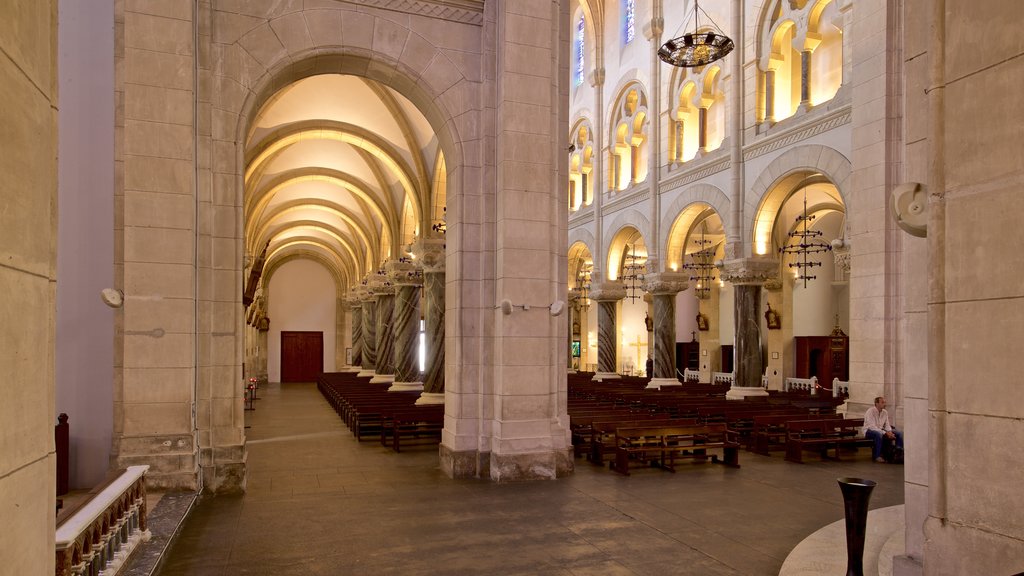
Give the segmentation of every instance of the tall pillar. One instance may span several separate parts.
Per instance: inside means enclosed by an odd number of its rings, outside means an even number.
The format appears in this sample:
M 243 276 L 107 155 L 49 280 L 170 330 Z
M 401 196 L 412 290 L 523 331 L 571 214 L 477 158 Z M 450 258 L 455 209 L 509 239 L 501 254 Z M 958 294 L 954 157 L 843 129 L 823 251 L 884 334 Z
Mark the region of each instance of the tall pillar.
M 417 405 L 436 404 L 444 404 L 445 396 L 445 243 L 444 237 L 428 237 L 419 240 L 414 246 L 413 250 L 418 262 L 423 268 L 424 285 L 423 296 L 426 360 L 425 371 L 423 375 L 423 391 L 416 403 Z
M 264 316 L 257 320 L 257 343 L 256 366 L 255 370 L 256 376 L 261 383 L 265 383 L 269 381 L 268 364 L 268 346 L 269 328 L 270 322 L 268 317 Z
M 768 309 L 763 314 L 767 331 L 765 339 L 766 357 L 765 375 L 768 377 L 768 390 L 782 390 L 785 376 L 793 373 L 787 371 L 786 364 L 792 354 L 792 350 L 786 350 L 787 344 L 792 348 L 792 307 L 785 304 L 793 300 L 785 298 L 786 293 L 783 279 L 769 279 L 763 284 L 763 288 L 767 291 L 766 302 L 780 322 L 775 329 L 767 323 Z M 788 310 L 790 317 L 787 321 L 785 317 Z M 785 282 L 792 284 L 787 279 Z
M 616 371 L 617 357 L 616 348 L 617 344 L 616 331 L 617 327 L 616 310 L 616 304 L 626 296 L 626 289 L 620 281 L 593 284 L 590 293 L 590 298 L 598 304 L 598 361 L 597 370 L 593 378 L 596 381 L 622 378 Z
M 761 385 L 764 365 L 762 355 L 760 327 L 761 313 L 760 309 L 761 287 L 765 281 L 777 277 L 778 265 L 777 260 L 761 259 L 738 259 L 725 261 L 721 274 L 722 279 L 733 283 L 735 304 L 734 309 L 735 334 L 734 353 L 735 358 L 733 386 L 727 394 L 727 398 L 740 399 L 750 396 L 764 396 L 768 394 Z
M 420 293 L 423 282 L 423 273 L 411 262 L 402 259 L 388 264 L 387 268 L 389 277 L 396 290 L 394 312 L 392 318 L 394 337 L 393 361 L 395 376 L 394 382 L 388 391 L 423 391 L 423 385 L 418 368 L 418 342 L 420 318 Z
M 361 292 L 362 302 L 362 330 L 361 339 L 362 343 L 361 370 L 357 375 L 361 377 L 374 376 L 376 368 L 377 346 L 376 336 L 377 330 L 377 301 L 368 286 Z
M 372 289 L 376 298 L 376 357 L 375 374 L 369 383 L 389 383 L 395 381 L 394 358 L 395 334 L 395 325 L 393 320 L 395 305 L 395 287 L 384 277 L 384 279 Z
M 657 388 L 682 385 L 675 373 L 676 369 L 675 299 L 678 293 L 688 288 L 688 276 L 680 273 L 663 272 L 646 275 L 644 289 L 653 296 L 654 312 L 654 356 L 654 374 L 647 388 Z
M 363 333 L 363 303 L 361 295 L 357 289 L 353 289 L 350 294 L 348 299 L 351 311 L 351 332 L 352 352 L 351 365 L 348 371 L 353 372 L 360 372 L 363 356 L 363 341 L 362 337 Z

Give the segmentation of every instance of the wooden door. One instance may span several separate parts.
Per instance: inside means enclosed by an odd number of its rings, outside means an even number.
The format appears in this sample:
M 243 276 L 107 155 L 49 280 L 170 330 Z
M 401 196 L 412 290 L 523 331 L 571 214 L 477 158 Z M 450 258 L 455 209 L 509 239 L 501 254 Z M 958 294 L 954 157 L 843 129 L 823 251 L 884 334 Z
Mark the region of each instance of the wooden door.
M 281 382 L 316 382 L 318 376 L 323 370 L 323 332 L 295 331 L 281 331 Z

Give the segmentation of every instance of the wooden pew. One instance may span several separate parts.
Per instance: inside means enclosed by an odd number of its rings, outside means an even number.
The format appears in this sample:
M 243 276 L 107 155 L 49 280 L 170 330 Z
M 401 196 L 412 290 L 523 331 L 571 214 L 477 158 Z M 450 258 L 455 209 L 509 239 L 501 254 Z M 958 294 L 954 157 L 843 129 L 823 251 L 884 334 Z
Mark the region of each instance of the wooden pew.
M 618 428 L 676 426 L 690 426 L 699 424 L 695 418 L 672 418 L 650 417 L 633 420 L 624 420 L 620 418 L 594 422 L 591 427 L 591 438 L 588 445 L 587 459 L 593 464 L 604 466 L 604 461 L 614 459 L 617 442 L 616 435 Z
M 787 424 L 791 421 L 800 421 L 824 419 L 837 419 L 837 415 L 829 414 L 821 415 L 811 414 L 807 410 L 799 411 L 794 410 L 779 414 L 766 414 L 753 416 L 752 445 L 747 448 L 758 454 L 765 455 L 770 455 L 770 451 L 774 448 L 785 448 L 787 433 Z
M 675 461 L 679 458 L 689 458 L 699 461 L 707 461 L 707 450 L 722 450 L 721 461 L 717 454 L 711 456 L 711 461 L 739 468 L 738 456 L 739 444 L 729 439 L 725 424 L 712 424 L 708 425 L 618 428 L 616 432 L 616 457 L 613 463 L 613 470 L 625 475 L 629 475 L 630 465 L 638 462 L 653 465 L 675 473 Z
M 397 410 L 384 415 L 381 424 L 381 445 L 388 446 L 389 442 L 394 452 L 400 452 L 403 441 L 406 445 L 415 444 L 436 444 L 440 442 L 444 423 L 444 405 L 432 405 Z
M 829 449 L 834 450 L 836 461 L 839 457 L 842 448 L 855 448 L 861 445 L 871 445 L 871 440 L 859 436 L 859 431 L 863 424 L 863 419 L 824 419 L 791 421 L 787 423 L 786 460 L 802 464 L 803 450 L 817 450 L 822 459 L 827 459 Z

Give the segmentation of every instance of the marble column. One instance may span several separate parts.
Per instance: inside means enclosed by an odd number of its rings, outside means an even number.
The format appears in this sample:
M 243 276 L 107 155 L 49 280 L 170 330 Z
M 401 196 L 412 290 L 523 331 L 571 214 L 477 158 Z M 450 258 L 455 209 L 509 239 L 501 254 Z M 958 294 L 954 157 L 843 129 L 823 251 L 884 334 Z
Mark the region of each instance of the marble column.
M 617 302 L 623 299 L 626 294 L 625 286 L 620 282 L 617 281 L 591 285 L 590 299 L 598 304 L 598 367 L 593 379 L 599 381 L 622 378 L 616 371 L 617 363 L 617 327 L 616 308 Z
M 647 388 L 657 388 L 682 385 L 676 374 L 675 298 L 678 293 L 688 288 L 688 276 L 680 273 L 664 272 L 646 275 L 644 286 L 645 291 L 652 295 L 654 307 L 654 335 L 653 344 L 654 374 Z
M 422 271 L 411 262 L 400 259 L 387 265 L 389 279 L 396 288 L 394 313 L 392 319 L 394 338 L 393 360 L 395 375 L 395 379 L 388 391 L 423 391 L 423 384 L 418 366 L 420 311 L 420 293 L 423 280 Z
M 376 368 L 377 346 L 376 342 L 377 324 L 377 306 L 376 299 L 368 289 L 362 293 L 362 321 L 361 340 L 363 344 L 361 351 L 361 370 L 357 375 L 361 377 L 374 376 Z
M 351 333 L 352 351 L 351 366 L 348 371 L 360 372 L 362 361 L 363 339 L 362 341 L 363 304 L 361 296 L 357 291 L 353 290 L 350 294 L 349 300 L 351 313 Z
M 445 246 L 443 238 L 429 237 L 416 242 L 413 251 L 419 264 L 423 265 L 424 285 L 424 311 L 426 364 L 423 376 L 423 391 L 417 401 L 417 405 L 444 404 L 445 391 Z
M 395 380 L 394 359 L 395 335 L 394 313 L 395 305 L 395 287 L 386 280 L 373 288 L 377 303 L 376 314 L 376 358 L 375 374 L 369 383 L 390 383 Z
M 727 398 L 740 399 L 750 396 L 764 396 L 768 394 L 761 385 L 764 366 L 762 353 L 760 328 L 761 318 L 760 304 L 761 296 L 761 288 L 765 281 L 776 278 L 778 274 L 778 261 L 766 259 L 737 259 L 724 262 L 720 277 L 734 285 L 734 314 L 735 330 L 734 353 L 735 358 L 733 386 L 727 394 Z

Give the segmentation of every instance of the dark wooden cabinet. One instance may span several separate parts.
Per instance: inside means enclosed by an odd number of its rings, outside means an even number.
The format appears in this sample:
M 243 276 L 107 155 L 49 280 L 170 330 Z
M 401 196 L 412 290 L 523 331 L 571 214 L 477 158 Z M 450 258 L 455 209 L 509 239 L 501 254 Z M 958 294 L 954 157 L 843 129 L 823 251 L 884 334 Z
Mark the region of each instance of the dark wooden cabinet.
M 841 332 L 837 334 L 828 336 L 800 336 L 794 338 L 796 359 L 795 366 L 795 377 L 806 379 L 816 375 L 821 386 L 830 386 L 834 377 L 847 382 L 849 373 L 849 338 Z
M 700 342 L 676 342 L 676 367 L 680 375 L 686 369 L 695 370 L 699 370 L 700 366 Z
M 721 372 L 728 373 L 732 373 L 734 368 L 734 362 L 733 345 L 721 345 Z

